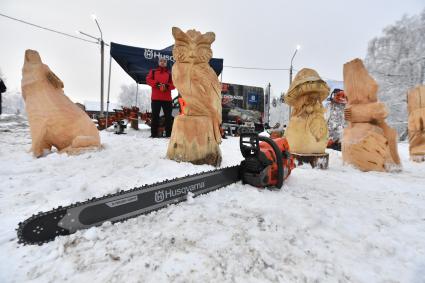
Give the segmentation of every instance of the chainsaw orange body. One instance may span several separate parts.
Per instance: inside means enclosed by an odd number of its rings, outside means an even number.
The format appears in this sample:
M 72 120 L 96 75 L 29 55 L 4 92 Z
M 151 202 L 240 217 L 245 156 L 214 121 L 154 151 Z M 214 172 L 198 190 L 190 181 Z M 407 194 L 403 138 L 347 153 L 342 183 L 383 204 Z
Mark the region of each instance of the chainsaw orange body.
M 240 144 L 241 153 L 246 158 L 241 164 L 241 175 L 243 183 L 247 183 L 260 188 L 272 187 L 281 188 L 285 179 L 287 179 L 295 165 L 293 157 L 289 154 L 289 145 L 285 137 L 283 137 L 272 139 L 254 134 L 248 134 L 246 133 L 241 135 Z
M 295 167 L 294 159 L 289 152 L 289 145 L 287 139 L 283 137 L 279 137 L 281 138 L 272 139 L 282 153 L 283 157 L 283 179 L 286 180 L 289 176 L 291 172 Z M 269 181 L 268 182 L 270 186 L 276 186 L 278 183 L 278 165 L 276 161 L 276 155 L 272 147 L 268 143 L 264 142 L 260 142 L 260 147 L 261 153 L 265 155 L 266 158 L 272 161 L 272 163 L 268 171 L 268 177 Z

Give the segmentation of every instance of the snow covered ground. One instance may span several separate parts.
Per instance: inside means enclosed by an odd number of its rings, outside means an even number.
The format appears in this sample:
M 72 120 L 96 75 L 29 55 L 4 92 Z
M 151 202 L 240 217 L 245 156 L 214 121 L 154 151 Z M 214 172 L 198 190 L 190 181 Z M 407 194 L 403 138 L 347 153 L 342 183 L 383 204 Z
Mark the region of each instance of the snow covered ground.
M 27 121 L 20 116 L 1 115 L 0 123 L 0 282 L 332 282 L 425 282 L 425 164 L 416 164 L 408 161 L 408 144 L 400 143 L 399 149 L 403 165 L 402 173 L 365 173 L 342 165 L 341 154 L 330 150 L 330 168 L 325 171 L 304 167 L 295 169 L 282 191 L 266 191 L 238 183 L 195 199 L 190 203 L 183 203 L 118 224 L 89 229 L 40 246 L 24 246 L 17 244 L 15 229 L 18 223 L 35 213 L 89 198 L 192 173 L 213 169 L 213 167 L 179 163 L 165 159 L 168 139 L 149 139 L 149 130 L 131 131 L 126 135 L 101 132 L 104 150 L 73 156 L 52 153 L 43 158 L 35 159 L 28 153 L 31 142 Z M 231 138 L 223 141 L 223 166 L 238 164 L 242 158 L 239 151 L 237 138 Z

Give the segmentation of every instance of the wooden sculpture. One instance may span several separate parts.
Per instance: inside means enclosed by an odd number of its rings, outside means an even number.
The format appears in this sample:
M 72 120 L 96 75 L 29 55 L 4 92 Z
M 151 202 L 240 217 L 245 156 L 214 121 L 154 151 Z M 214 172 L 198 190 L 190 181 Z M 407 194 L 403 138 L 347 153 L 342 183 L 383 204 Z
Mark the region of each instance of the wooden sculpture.
M 195 164 L 207 164 L 218 166 L 221 162 L 221 152 L 219 146 L 221 142 L 220 126 L 221 122 L 221 87 L 217 76 L 213 69 L 209 66 L 209 61 L 212 57 L 211 45 L 215 39 L 215 34 L 211 32 L 203 34 L 195 30 L 190 30 L 185 33 L 177 27 L 173 27 L 172 32 L 175 42 L 173 52 L 173 56 L 175 60 L 172 70 L 172 76 L 174 84 L 186 103 L 183 115 L 180 115 L 174 119 L 173 128 L 167 153 L 167 157 L 174 160 L 191 162 Z
M 291 116 L 287 130 L 285 131 L 285 135 L 288 140 L 290 150 L 294 157 L 300 162 L 309 161 L 314 168 L 318 158 L 324 158 L 326 163 L 319 166 L 326 169 L 327 165 L 328 156 L 325 152 L 328 140 L 328 129 L 327 124 L 324 118 L 325 109 L 322 105 L 322 101 L 329 95 L 329 86 L 323 81 L 315 70 L 304 68 L 298 72 L 285 97 L 285 103 L 289 104 L 292 108 Z
M 409 151 L 411 160 L 417 162 L 421 162 L 425 161 L 425 85 L 421 85 L 414 88 L 409 91 L 407 96 L 409 117 L 408 120 L 409 147 Z
M 32 144 L 31 151 L 35 157 L 39 157 L 43 155 L 45 151 L 50 151 L 52 146 L 56 147 L 61 152 L 66 152 L 72 154 L 76 154 L 87 148 L 98 148 L 100 145 L 100 139 L 98 131 L 95 125 L 84 111 L 77 106 L 64 94 L 63 87 L 63 82 L 51 71 L 47 65 L 43 64 L 37 51 L 31 50 L 26 50 L 21 82 L 22 92 L 29 121 L 32 140 Z
M 349 124 L 344 130 L 342 146 L 342 154 L 344 163 L 351 164 L 363 171 L 387 171 L 400 168 L 400 161 L 397 150 L 397 132 L 386 124 L 385 119 L 388 115 L 387 109 L 383 103 L 378 102 L 377 95 L 378 85 L 368 73 L 360 59 L 356 59 L 345 64 L 343 69 L 344 83 L 344 88 L 348 101 L 344 114 L 346 120 Z

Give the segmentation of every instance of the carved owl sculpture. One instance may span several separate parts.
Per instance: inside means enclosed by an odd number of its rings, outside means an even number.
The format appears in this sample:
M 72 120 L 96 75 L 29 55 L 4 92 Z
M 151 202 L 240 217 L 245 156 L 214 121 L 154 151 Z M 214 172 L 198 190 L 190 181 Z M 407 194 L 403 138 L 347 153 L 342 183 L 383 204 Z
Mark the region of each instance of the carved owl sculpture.
M 212 31 L 202 34 L 194 29 L 184 32 L 177 27 L 173 27 L 172 32 L 175 42 L 173 52 L 173 56 L 175 60 L 172 70 L 173 82 L 187 104 L 184 111 L 186 116 L 206 116 L 211 117 L 213 124 L 214 132 L 214 136 L 217 143 L 221 143 L 220 125 L 222 121 L 221 96 L 221 92 L 220 83 L 216 74 L 209 64 L 212 54 L 211 45 L 215 40 L 215 35 Z

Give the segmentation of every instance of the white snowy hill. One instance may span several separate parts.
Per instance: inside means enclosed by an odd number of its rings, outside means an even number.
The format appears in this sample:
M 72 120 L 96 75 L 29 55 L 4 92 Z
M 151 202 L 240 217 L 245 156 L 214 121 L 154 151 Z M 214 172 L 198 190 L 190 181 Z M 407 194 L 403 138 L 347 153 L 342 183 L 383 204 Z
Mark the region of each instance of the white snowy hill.
M 325 171 L 304 167 L 295 169 L 281 192 L 262 190 L 238 183 L 195 199 L 190 203 L 183 203 L 118 224 L 88 229 L 40 246 L 23 246 L 18 244 L 15 229 L 18 223 L 35 213 L 89 198 L 189 174 L 214 169 L 210 166 L 199 166 L 167 160 L 165 156 L 168 139 L 149 139 L 149 130 L 132 131 L 120 136 L 107 132 L 101 133 L 104 150 L 73 156 L 52 153 L 43 158 L 34 159 L 28 151 L 31 141 L 26 119 L 19 116 L 1 115 L 0 123 L 0 282 L 425 282 L 425 164 L 416 164 L 408 161 L 408 144 L 398 144 L 404 170 L 400 173 L 364 173 L 350 167 L 343 166 L 340 153 L 330 150 L 330 168 Z M 222 141 L 223 166 L 235 165 L 241 161 L 237 137 Z

